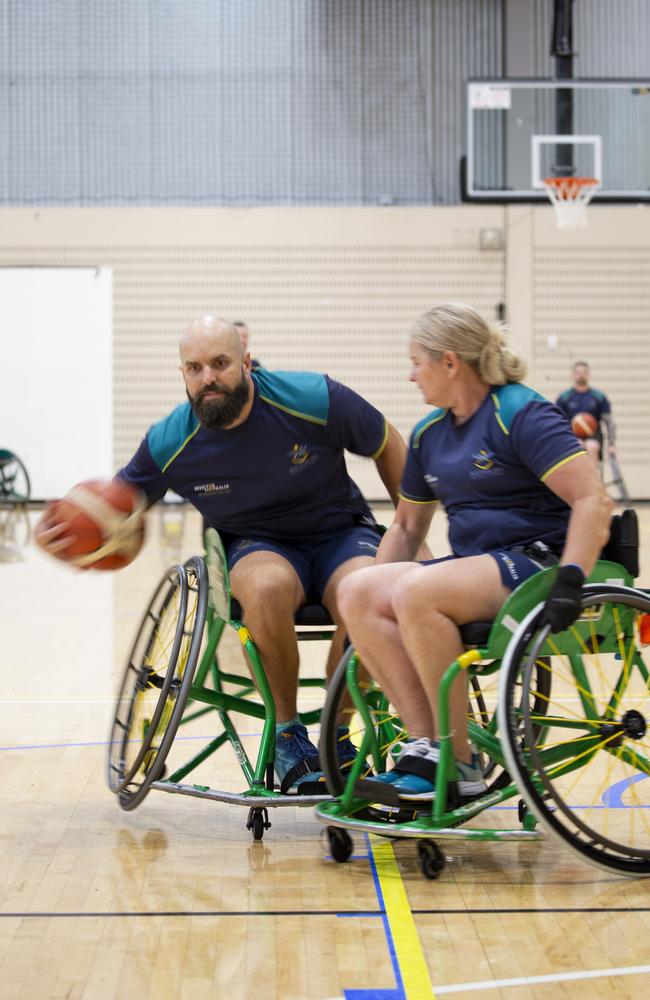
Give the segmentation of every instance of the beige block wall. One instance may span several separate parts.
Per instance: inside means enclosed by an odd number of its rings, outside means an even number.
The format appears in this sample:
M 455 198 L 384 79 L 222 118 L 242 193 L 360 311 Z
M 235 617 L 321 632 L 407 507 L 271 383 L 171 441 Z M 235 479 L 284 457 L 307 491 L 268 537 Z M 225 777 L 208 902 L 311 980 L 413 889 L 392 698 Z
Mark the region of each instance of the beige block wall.
M 591 366 L 592 384 L 608 394 L 617 429 L 617 444 L 619 459 L 630 496 L 640 499 L 650 499 L 650 408 L 646 360 L 650 337 L 650 205 L 594 205 L 589 208 L 587 227 L 573 230 L 558 229 L 550 207 L 511 206 L 506 209 L 507 240 L 506 285 L 509 319 L 515 330 L 526 330 L 530 379 L 543 394 L 552 399 L 570 384 L 570 367 L 575 360 L 586 360 Z
M 192 317 L 208 310 L 250 322 L 253 352 L 269 367 L 326 371 L 357 389 L 385 412 L 405 435 L 427 409 L 408 377 L 408 324 L 428 306 L 447 299 L 466 300 L 493 319 L 499 302 L 507 302 L 512 345 L 530 361 L 529 382 L 551 397 L 566 385 L 572 358 L 585 355 L 593 364 L 594 382 L 611 395 L 619 425 L 621 458 L 631 493 L 650 497 L 646 474 L 650 436 L 650 408 L 646 405 L 642 343 L 647 336 L 649 239 L 644 209 L 596 207 L 587 229 L 570 233 L 556 230 L 550 207 L 465 206 L 430 208 L 75 209 L 0 209 L 0 266 L 89 265 L 112 267 L 114 290 L 114 432 L 116 469 L 128 458 L 148 426 L 184 398 L 176 357 L 177 334 Z M 384 494 L 371 462 L 351 457 L 350 471 L 371 499 Z M 489 249 L 494 229 L 505 234 L 504 249 Z

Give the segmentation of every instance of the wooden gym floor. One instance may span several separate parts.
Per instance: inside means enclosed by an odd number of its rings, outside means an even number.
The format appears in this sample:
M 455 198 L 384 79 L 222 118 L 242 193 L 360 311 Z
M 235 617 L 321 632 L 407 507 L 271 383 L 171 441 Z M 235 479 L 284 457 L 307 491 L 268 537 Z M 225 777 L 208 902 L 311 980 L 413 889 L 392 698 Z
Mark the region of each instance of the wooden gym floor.
M 529 998 L 633 997 L 643 991 L 650 967 L 650 880 L 619 879 L 582 863 L 557 842 L 444 845 L 450 862 L 438 882 L 426 881 L 419 872 L 414 843 L 357 837 L 353 859 L 342 866 L 329 859 L 312 810 L 292 808 L 271 811 L 272 827 L 261 842 L 253 842 L 245 827 L 245 808 L 152 792 L 134 812 L 122 812 L 105 783 L 105 751 L 113 697 L 128 646 L 153 586 L 167 564 L 198 550 L 197 517 L 159 509 L 151 513 L 148 541 L 140 559 L 119 574 L 77 573 L 20 543 L 21 525 L 5 525 L 0 557 L 3 684 L 0 699 L 0 1000 L 110 1000 L 233 998 L 297 1000 L 414 1000 L 434 996 Z M 244 790 L 232 752 L 226 747 L 217 755 L 221 785 Z M 305 671 L 319 672 L 323 658 L 320 643 L 304 644 Z M 650 553 L 650 508 L 640 506 L 642 553 Z M 437 553 L 445 552 L 442 518 L 430 536 Z M 650 586 L 647 558 L 641 585 Z

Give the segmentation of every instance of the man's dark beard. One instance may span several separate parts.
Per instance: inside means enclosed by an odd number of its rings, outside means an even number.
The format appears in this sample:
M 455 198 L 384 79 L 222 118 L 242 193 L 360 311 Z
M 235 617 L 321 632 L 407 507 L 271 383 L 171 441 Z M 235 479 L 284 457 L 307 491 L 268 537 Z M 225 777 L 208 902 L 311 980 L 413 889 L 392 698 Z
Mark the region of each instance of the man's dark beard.
M 204 388 L 194 400 L 186 390 L 187 395 L 192 407 L 203 427 L 210 430 L 221 429 L 230 425 L 239 417 L 249 398 L 249 386 L 246 378 L 243 375 L 241 381 L 233 390 L 222 387 L 213 387 L 222 394 L 217 398 L 203 399 L 204 392 L 210 392 L 210 387 Z

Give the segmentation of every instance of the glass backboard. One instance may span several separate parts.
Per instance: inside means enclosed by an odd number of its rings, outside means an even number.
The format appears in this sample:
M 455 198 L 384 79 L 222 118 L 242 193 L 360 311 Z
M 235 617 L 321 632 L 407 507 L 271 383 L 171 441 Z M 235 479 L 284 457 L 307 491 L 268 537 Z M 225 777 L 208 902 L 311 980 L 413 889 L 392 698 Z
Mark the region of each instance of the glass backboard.
M 601 184 L 593 197 L 594 201 L 650 201 L 650 80 L 559 80 L 492 79 L 467 81 L 467 146 L 463 197 L 471 201 L 541 201 L 546 199 L 544 178 L 566 176 L 597 178 Z

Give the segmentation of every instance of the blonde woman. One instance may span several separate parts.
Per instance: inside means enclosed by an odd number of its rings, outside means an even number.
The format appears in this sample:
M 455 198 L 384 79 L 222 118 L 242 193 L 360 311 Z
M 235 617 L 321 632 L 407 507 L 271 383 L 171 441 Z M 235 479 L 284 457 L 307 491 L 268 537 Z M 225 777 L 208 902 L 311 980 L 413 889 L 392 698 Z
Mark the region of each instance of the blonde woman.
M 410 340 L 411 376 L 427 403 L 436 407 L 412 432 L 395 520 L 381 542 L 375 564 L 350 575 L 340 586 L 339 605 L 348 633 L 363 662 L 394 703 L 410 733 L 394 769 L 375 779 L 390 782 L 404 801 L 433 800 L 439 748 L 436 737 L 436 698 L 442 674 L 463 649 L 458 627 L 471 621 L 492 621 L 511 591 L 532 574 L 559 561 L 560 568 L 544 612 L 554 631 L 565 628 L 578 617 L 582 584 L 606 541 L 612 508 L 595 468 L 559 409 L 523 383 L 524 363 L 507 348 L 502 328 L 491 325 L 467 305 L 448 303 L 428 311 L 415 323 Z M 468 798 L 483 793 L 485 786 L 476 755 L 468 742 L 466 722 L 467 689 L 456 682 L 450 706 L 452 736 L 460 795 Z M 452 556 L 422 564 L 412 561 L 426 536 L 437 505 L 445 507 Z

